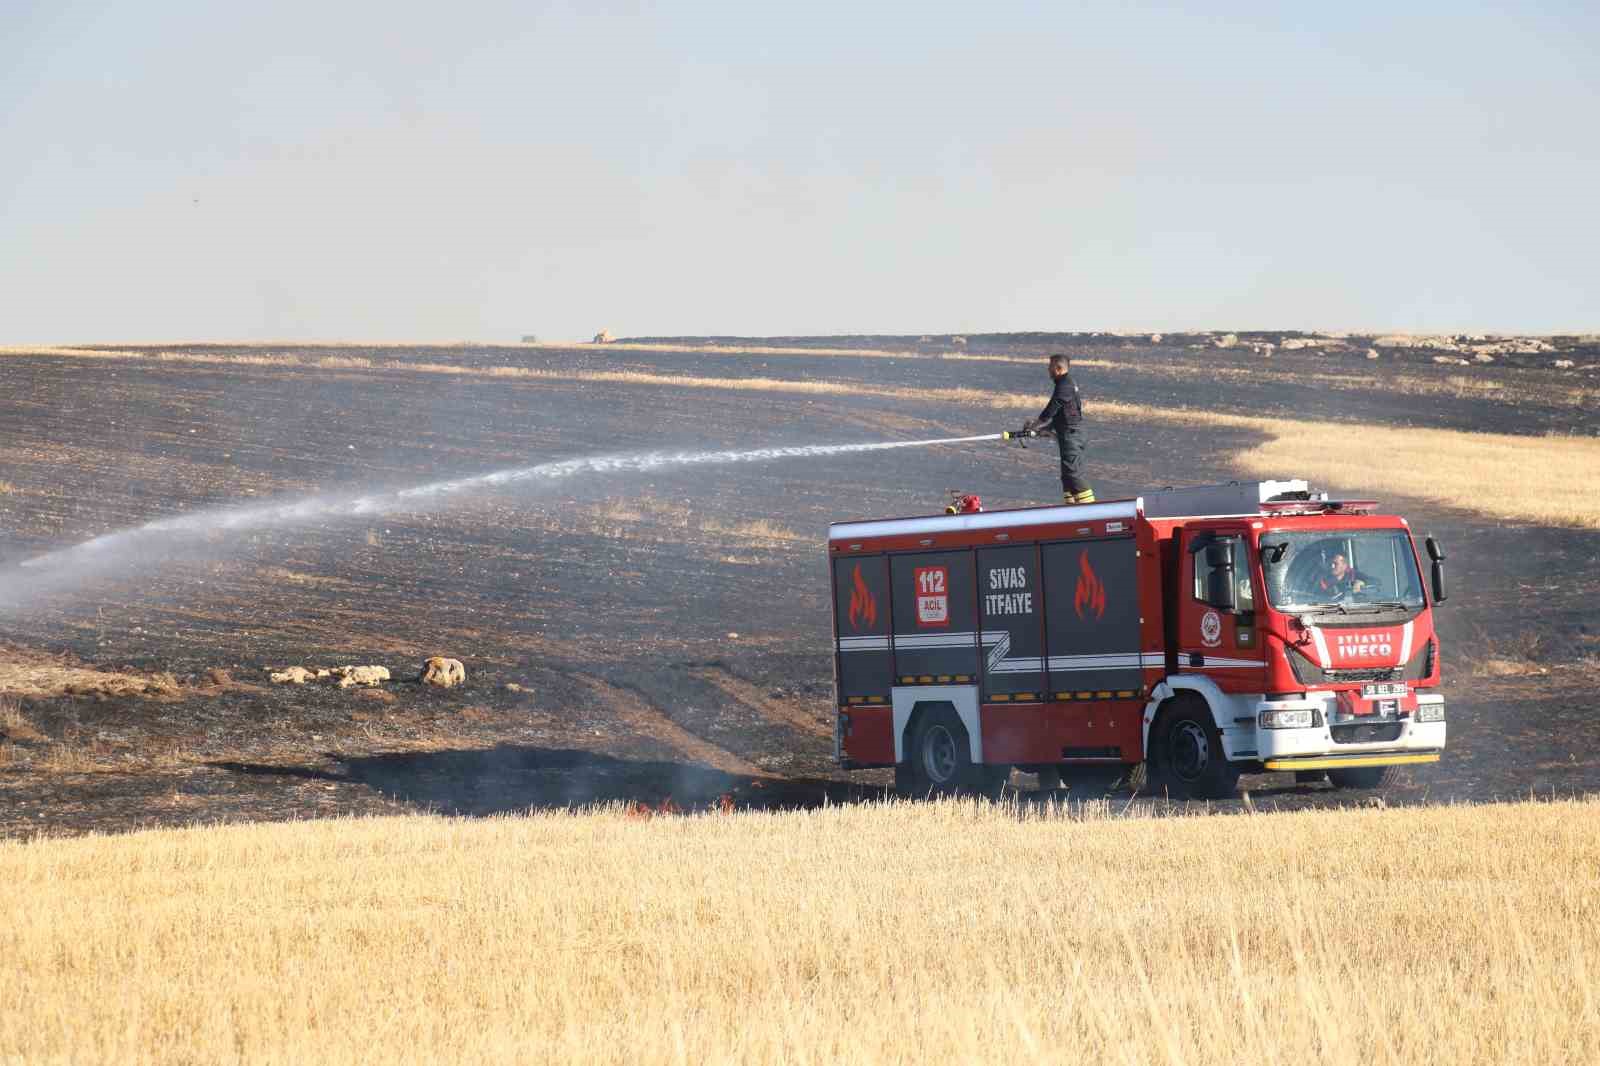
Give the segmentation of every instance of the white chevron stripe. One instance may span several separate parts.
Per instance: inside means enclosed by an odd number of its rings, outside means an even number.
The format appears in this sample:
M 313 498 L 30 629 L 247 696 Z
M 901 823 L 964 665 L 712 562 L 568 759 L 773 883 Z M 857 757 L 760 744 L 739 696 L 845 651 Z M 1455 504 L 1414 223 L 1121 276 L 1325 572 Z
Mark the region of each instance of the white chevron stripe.
M 1012 658 L 1003 660 L 995 664 L 990 664 L 987 668 L 987 673 L 1037 673 L 1043 669 L 1043 660 L 1039 658 Z
M 1331 660 L 1327 643 L 1320 627 L 1307 627 L 1312 638 L 1319 657 L 1321 669 L 1327 670 L 1331 668 Z

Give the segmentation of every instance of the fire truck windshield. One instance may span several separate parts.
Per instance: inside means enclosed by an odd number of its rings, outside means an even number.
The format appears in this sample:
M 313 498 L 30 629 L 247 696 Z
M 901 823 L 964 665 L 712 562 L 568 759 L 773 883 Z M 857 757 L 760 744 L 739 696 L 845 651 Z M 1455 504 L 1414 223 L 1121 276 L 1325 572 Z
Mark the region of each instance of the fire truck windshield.
M 1348 611 L 1420 609 L 1424 604 L 1421 580 L 1410 538 L 1403 530 L 1376 530 L 1328 532 L 1263 533 L 1260 543 L 1267 597 L 1274 608 L 1286 611 L 1341 608 Z

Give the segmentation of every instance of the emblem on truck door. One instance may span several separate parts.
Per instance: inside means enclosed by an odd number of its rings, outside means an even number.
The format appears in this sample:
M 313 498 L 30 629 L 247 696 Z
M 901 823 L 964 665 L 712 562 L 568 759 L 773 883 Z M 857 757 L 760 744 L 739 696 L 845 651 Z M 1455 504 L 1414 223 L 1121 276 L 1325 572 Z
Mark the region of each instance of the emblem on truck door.
M 1218 647 L 1221 641 L 1222 623 L 1219 614 L 1213 610 L 1209 610 L 1202 616 L 1200 625 L 1202 641 L 1208 647 Z
M 1103 618 L 1106 608 L 1106 593 L 1103 585 L 1090 563 L 1088 549 L 1084 549 L 1080 554 L 1079 571 L 1074 598 L 1074 609 L 1079 619 L 1086 619 L 1085 608 L 1093 613 L 1097 621 Z
M 916 596 L 917 622 L 919 626 L 947 626 L 949 622 L 948 574 L 947 567 L 917 567 L 914 572 L 914 580 Z
M 876 607 L 875 600 L 861 573 L 861 565 L 857 563 L 852 572 L 852 590 L 848 613 L 848 618 L 852 628 L 858 630 L 864 627 L 870 628 L 876 624 Z

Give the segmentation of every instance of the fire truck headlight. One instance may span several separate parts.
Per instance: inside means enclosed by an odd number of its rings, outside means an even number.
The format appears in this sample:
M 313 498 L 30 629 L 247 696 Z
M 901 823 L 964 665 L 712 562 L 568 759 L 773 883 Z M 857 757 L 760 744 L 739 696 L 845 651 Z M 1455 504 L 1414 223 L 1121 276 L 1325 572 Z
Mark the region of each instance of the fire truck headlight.
M 1305 709 L 1265 710 L 1259 714 L 1259 723 L 1262 728 L 1271 729 L 1309 728 L 1319 724 L 1317 711 L 1306 707 Z
M 1418 723 L 1441 722 L 1445 721 L 1445 708 L 1442 702 L 1428 703 L 1419 704 L 1415 714 L 1414 721 Z

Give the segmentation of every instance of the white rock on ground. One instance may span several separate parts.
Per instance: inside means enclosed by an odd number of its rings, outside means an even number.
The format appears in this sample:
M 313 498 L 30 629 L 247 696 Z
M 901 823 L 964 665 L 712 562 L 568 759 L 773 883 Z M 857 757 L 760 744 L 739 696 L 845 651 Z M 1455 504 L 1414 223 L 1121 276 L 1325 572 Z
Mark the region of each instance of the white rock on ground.
M 457 659 L 436 656 L 428 658 L 423 665 L 419 678 L 420 683 L 443 688 L 452 688 L 464 683 L 465 673 L 463 664 Z
M 270 672 L 270 680 L 277 684 L 305 684 L 316 676 L 312 671 L 300 666 L 292 666 L 280 671 Z
M 345 688 L 360 686 L 375 686 L 390 679 L 390 672 L 386 667 L 375 665 L 365 665 L 361 666 L 335 667 L 332 673 L 339 677 L 339 688 Z

